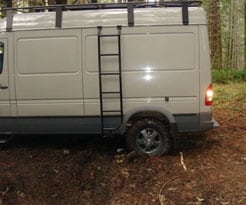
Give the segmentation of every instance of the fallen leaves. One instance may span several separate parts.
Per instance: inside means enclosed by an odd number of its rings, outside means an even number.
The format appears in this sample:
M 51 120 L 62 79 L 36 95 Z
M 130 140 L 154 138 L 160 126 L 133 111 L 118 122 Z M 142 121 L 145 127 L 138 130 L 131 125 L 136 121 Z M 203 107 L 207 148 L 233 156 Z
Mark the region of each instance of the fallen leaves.
M 184 159 L 183 154 L 184 153 L 180 152 L 180 160 L 181 164 L 183 167 L 184 171 L 187 171 L 187 168 L 184 162 Z
M 122 169 L 121 171 L 122 175 L 126 178 L 130 178 L 128 177 L 130 176 L 129 169 Z
M 165 205 L 166 198 L 164 194 L 162 193 L 165 187 L 170 183 L 176 180 L 178 177 L 175 177 L 167 181 L 162 185 L 158 195 L 159 201 L 161 205 Z
M 206 202 L 204 201 L 206 200 L 201 197 L 197 196 L 196 198 L 197 202 Z
M 63 152 L 64 155 L 69 155 L 70 154 L 70 150 L 68 149 L 64 149 Z
M 18 190 L 17 193 L 18 197 L 24 198 L 25 196 L 24 192 L 22 192 Z
M 5 190 L 6 191 L 1 192 L 1 196 L 5 196 L 9 191 L 9 186 L 7 186 Z

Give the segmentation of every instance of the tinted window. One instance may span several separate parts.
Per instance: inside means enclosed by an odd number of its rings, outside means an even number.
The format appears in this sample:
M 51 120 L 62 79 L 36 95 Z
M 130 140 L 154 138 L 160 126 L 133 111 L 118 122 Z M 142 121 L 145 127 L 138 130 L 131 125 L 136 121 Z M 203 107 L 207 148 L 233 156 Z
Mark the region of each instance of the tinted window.
M 2 73 L 3 69 L 4 54 L 4 44 L 0 42 L 0 75 Z

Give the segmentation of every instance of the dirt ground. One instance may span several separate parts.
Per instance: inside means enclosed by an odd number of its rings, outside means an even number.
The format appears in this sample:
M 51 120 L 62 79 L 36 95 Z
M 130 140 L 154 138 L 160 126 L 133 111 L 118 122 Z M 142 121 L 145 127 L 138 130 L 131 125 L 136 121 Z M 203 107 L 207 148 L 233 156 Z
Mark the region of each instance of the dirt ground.
M 112 139 L 102 140 L 97 136 L 86 136 L 82 139 L 77 136 L 23 136 L 15 140 L 10 144 L 0 149 L 0 205 L 16 205 L 23 204 L 46 205 L 67 204 L 71 205 L 84 204 L 101 204 L 122 204 L 127 205 L 140 204 L 157 204 L 166 205 L 197 204 L 246 205 L 246 114 L 242 107 L 235 112 L 228 109 L 215 105 L 215 117 L 221 125 L 219 129 L 212 130 L 204 134 L 185 136 L 180 136 L 178 140 L 179 150 L 163 157 L 137 156 L 133 153 L 128 152 L 120 139 Z

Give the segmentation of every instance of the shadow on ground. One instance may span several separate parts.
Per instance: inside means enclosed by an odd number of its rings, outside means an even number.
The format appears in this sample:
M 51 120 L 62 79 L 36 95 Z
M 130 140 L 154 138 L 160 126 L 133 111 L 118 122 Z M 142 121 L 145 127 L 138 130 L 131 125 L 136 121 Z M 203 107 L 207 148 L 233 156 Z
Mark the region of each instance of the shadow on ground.
M 41 149 L 44 148 L 64 149 L 68 149 L 76 151 L 87 149 L 95 149 L 99 152 L 104 153 L 113 154 L 117 152 L 121 152 L 125 153 L 130 151 L 127 147 L 124 136 L 117 136 L 106 138 L 102 138 L 101 135 L 69 135 L 71 136 L 65 135 L 19 135 L 14 137 L 9 143 L 1 145 L 1 149 L 9 149 L 22 147 L 23 148 Z M 188 151 L 189 152 L 195 151 L 201 149 L 209 149 L 218 144 L 216 140 L 209 139 L 203 134 L 187 134 L 185 135 L 179 135 L 176 140 L 177 144 L 176 148 L 177 149 L 173 148 L 170 154 L 174 154 L 181 151 L 182 152 Z

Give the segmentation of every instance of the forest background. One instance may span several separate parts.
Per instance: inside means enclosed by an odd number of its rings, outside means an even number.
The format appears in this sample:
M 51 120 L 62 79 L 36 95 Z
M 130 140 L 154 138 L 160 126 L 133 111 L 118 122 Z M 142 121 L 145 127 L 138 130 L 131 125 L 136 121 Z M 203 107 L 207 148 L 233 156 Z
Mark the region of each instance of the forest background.
M 244 70 L 243 73 L 245 73 L 246 65 L 246 0 L 202 0 L 202 6 L 206 9 L 208 17 L 209 32 L 211 55 L 211 61 L 212 69 L 240 70 Z M 0 0 L 0 7 L 2 8 L 10 6 L 16 7 L 31 6 L 43 5 L 66 4 L 75 4 L 96 3 L 97 0 L 11 0 Z M 122 2 L 126 2 L 128 0 L 98 0 L 98 3 Z M 5 12 L 0 12 L 1 17 L 5 16 Z M 146 0 L 150 2 L 154 2 L 157 0 Z

